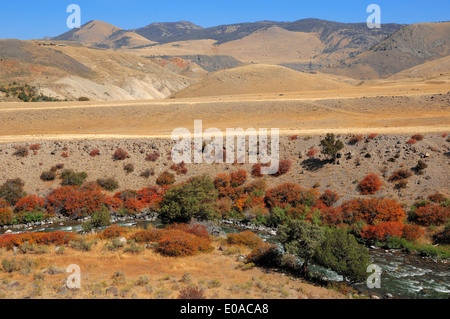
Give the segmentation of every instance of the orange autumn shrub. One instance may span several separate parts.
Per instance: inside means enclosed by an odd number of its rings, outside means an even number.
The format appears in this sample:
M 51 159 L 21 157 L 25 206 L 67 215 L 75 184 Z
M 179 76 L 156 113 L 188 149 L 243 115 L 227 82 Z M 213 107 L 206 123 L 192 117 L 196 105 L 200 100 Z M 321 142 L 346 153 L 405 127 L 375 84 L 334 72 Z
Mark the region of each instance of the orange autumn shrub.
M 361 233 L 361 236 L 366 239 L 371 240 L 385 241 L 390 237 L 401 237 L 403 233 L 403 229 L 404 225 L 400 222 L 381 222 L 375 225 L 369 225 L 364 227 Z
M 140 212 L 146 207 L 144 203 L 140 202 L 138 199 L 132 198 L 127 198 L 126 200 L 122 201 L 122 207 L 130 214 L 136 213 Z
M 1 198 L 0 199 L 0 208 L 10 207 L 10 205 L 5 199 Z
M 111 239 L 119 237 L 121 237 L 128 232 L 128 229 L 124 227 L 116 225 L 112 225 L 101 232 L 97 235 L 99 238 L 104 239 Z
M 199 253 L 203 252 L 207 252 L 212 250 L 211 239 L 197 236 L 196 235 L 179 230 L 165 230 L 160 232 L 160 236 L 157 240 L 157 244 L 156 251 L 160 253 L 165 256 L 172 257 L 181 257 L 192 256 Z
M 403 232 L 402 237 L 407 240 L 413 242 L 422 237 L 425 233 L 425 231 L 421 226 L 417 225 L 409 224 L 405 224 L 403 230 Z
M 157 241 L 160 237 L 161 232 L 157 229 L 151 228 L 153 229 L 142 230 L 137 232 L 133 234 L 129 237 L 130 240 L 134 240 L 137 243 L 141 244 L 157 242 Z
M 247 180 L 248 176 L 247 171 L 243 170 L 239 170 L 230 174 L 230 185 L 233 187 L 238 187 L 245 183 Z
M 359 190 L 362 195 L 371 195 L 376 193 L 381 188 L 382 184 L 381 179 L 375 174 L 369 174 L 361 181 L 358 187 Z
M 288 182 L 280 185 L 274 188 L 268 190 L 265 195 L 265 201 L 266 205 L 270 210 L 276 207 L 285 208 L 288 206 L 295 207 L 301 205 L 307 205 L 311 207 L 316 205 L 319 195 L 316 190 L 306 190 L 301 187 L 297 184 Z
M 161 201 L 164 195 L 164 190 L 160 189 L 159 188 L 154 186 L 150 186 L 137 191 L 137 199 L 143 204 L 147 207 L 153 208 L 157 208 L 158 205 Z
M 226 241 L 229 245 L 239 245 L 246 246 L 251 248 L 255 248 L 263 243 L 263 240 L 254 233 L 250 231 L 242 231 L 244 232 L 237 233 L 233 233 L 227 234 Z
M 337 208 L 330 207 L 320 208 L 321 216 L 321 218 L 324 223 L 329 226 L 337 226 L 343 224 L 345 219 L 343 211 L 341 207 L 335 207 Z
M 44 233 L 30 233 L 10 234 L 0 235 L 0 248 L 12 249 L 16 247 L 20 246 L 25 243 L 31 244 L 44 245 L 56 245 L 60 246 L 69 244 L 73 240 L 77 239 L 77 235 L 73 233 L 60 231 Z
M 293 183 L 285 183 L 273 188 L 268 190 L 265 195 L 265 201 L 268 208 L 272 208 L 277 207 L 284 208 L 289 205 L 294 206 L 297 204 L 299 199 L 304 191 L 304 189 L 297 184 Z
M 309 157 L 313 157 L 317 155 L 319 152 L 320 151 L 316 148 L 314 148 L 310 149 L 307 153 L 308 158 Z
M 332 207 L 339 199 L 339 195 L 337 193 L 330 190 L 325 190 L 323 194 L 319 197 L 319 200 L 328 207 Z
M 16 203 L 15 207 L 15 211 L 18 212 L 30 212 L 34 210 L 41 210 L 44 208 L 45 204 L 45 199 L 36 195 L 30 195 L 21 199 Z
M 175 180 L 175 175 L 167 171 L 165 171 L 159 175 L 156 181 L 156 184 L 162 187 L 170 186 L 171 185 L 175 183 L 176 179 Z
M 351 200 L 343 203 L 341 207 L 343 222 L 350 225 L 362 221 L 372 225 L 378 222 L 403 222 L 405 217 L 405 213 L 401 204 L 398 203 L 394 200 L 373 198 L 373 199 L 364 199 Z
M 88 183 L 80 187 L 70 186 L 62 186 L 52 191 L 46 198 L 46 207 L 48 212 L 53 215 L 61 215 L 73 218 L 80 217 L 86 215 L 91 215 L 102 208 L 107 202 L 107 197 L 96 183 Z
M 146 204 L 142 202 L 138 199 L 138 192 L 131 190 L 123 190 L 125 191 L 116 192 L 118 193 L 114 194 L 114 198 L 118 199 L 121 201 L 119 209 L 120 208 L 124 208 L 127 212 L 127 213 L 131 214 L 142 211 L 146 206 Z
M 444 207 L 440 205 L 434 204 L 427 204 L 420 207 L 415 210 L 413 215 L 413 220 L 418 224 L 424 226 L 436 225 L 437 226 L 444 224 L 450 219 L 450 207 Z
M 13 223 L 14 217 L 12 209 L 9 207 L 3 207 L 1 208 L 0 209 L 0 226 L 9 225 L 10 225 Z
M 175 223 L 166 227 L 165 230 L 169 231 L 174 230 L 182 231 L 188 233 L 201 237 L 208 239 L 210 238 L 210 236 L 205 226 L 203 225 L 192 225 L 180 223 Z

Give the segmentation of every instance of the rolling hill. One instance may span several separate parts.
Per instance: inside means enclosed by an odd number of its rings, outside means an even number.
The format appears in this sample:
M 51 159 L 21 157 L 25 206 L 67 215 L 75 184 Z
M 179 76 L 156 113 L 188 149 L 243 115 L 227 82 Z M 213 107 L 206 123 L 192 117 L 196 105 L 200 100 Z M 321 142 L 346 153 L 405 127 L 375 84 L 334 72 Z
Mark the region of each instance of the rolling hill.
M 181 67 L 177 70 L 172 70 L 151 60 L 132 54 L 102 49 L 85 47 L 67 42 L 44 46 L 39 42 L 12 40 L 0 40 L 0 85 L 6 85 L 13 82 L 26 83 L 37 87 L 39 93 L 52 97 L 74 100 L 80 97 L 86 97 L 92 100 L 126 100 L 163 98 L 196 82 L 198 77 L 204 76 L 205 72 L 197 66 L 197 70 L 188 60 L 185 68 Z
M 330 90 L 348 88 L 352 85 L 335 81 L 322 74 L 313 74 L 298 72 L 281 66 L 267 65 L 247 65 L 227 70 L 219 71 L 209 75 L 204 79 L 185 89 L 179 91 L 171 96 L 173 98 L 179 98 L 209 96 L 272 93 L 299 92 L 313 90 Z

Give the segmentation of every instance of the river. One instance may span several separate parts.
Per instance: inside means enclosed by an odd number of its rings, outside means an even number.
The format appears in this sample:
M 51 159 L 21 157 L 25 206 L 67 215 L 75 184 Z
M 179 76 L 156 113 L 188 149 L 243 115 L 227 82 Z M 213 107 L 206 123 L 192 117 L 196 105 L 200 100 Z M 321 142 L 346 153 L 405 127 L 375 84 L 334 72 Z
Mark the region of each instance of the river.
M 372 258 L 372 262 L 382 268 L 381 283 L 381 288 L 369 289 L 366 284 L 358 284 L 354 286 L 355 289 L 367 295 L 375 295 L 382 298 L 389 294 L 394 298 L 423 299 L 446 299 L 450 298 L 450 263 L 438 262 L 415 255 L 405 253 L 398 251 L 386 251 L 382 249 L 370 249 L 370 254 Z M 81 231 L 81 224 L 78 222 L 66 222 L 62 223 L 37 227 L 28 230 L 32 232 L 43 232 L 60 231 L 77 232 Z M 315 272 L 332 281 L 342 281 L 343 277 L 332 271 L 316 265 L 310 265 L 311 271 Z M 162 223 L 158 221 L 144 221 L 135 220 L 129 221 L 117 222 L 119 226 L 133 227 L 137 226 L 145 228 L 150 225 L 154 227 L 163 227 Z M 276 244 L 280 246 L 273 235 L 261 232 L 257 234 L 267 241 Z M 222 230 L 226 233 L 236 232 L 241 231 L 233 226 L 222 226 Z

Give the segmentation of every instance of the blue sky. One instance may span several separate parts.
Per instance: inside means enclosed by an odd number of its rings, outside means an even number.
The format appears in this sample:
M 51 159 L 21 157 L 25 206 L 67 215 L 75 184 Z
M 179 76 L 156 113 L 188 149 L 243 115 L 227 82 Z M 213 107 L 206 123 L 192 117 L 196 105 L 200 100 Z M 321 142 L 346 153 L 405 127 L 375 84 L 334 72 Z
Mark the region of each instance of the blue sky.
M 450 20 L 450 0 L 444 0 L 305 0 L 204 0 L 130 0 L 126 1 L 108 0 L 18 0 L 14 1 L 2 1 L 0 8 L 0 38 L 32 39 L 58 35 L 67 31 L 66 20 L 69 15 L 66 11 L 67 6 L 72 3 L 80 5 L 82 12 L 81 18 L 83 24 L 91 20 L 100 20 L 108 22 L 125 29 L 130 29 L 144 26 L 154 22 L 170 22 L 184 20 L 193 22 L 204 27 L 243 22 L 251 22 L 264 20 L 283 21 L 293 21 L 305 18 L 316 18 L 341 22 L 365 22 L 369 15 L 366 11 L 367 6 L 372 3 L 377 4 L 381 7 L 382 17 L 382 23 L 412 23 L 446 21 Z

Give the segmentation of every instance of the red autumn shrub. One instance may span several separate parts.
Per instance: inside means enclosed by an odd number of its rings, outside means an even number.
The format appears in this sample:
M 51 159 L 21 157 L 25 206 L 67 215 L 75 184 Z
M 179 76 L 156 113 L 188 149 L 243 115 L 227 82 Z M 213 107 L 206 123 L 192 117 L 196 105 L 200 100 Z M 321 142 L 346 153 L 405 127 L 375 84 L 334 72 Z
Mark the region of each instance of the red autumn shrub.
M 450 217 L 450 207 L 444 207 L 440 205 L 434 204 L 427 204 L 420 207 L 415 210 L 413 216 L 413 220 L 418 224 L 424 226 L 434 225 L 438 226 L 443 224 L 447 222 Z
M 267 191 L 264 199 L 267 207 L 271 209 L 275 207 L 286 208 L 287 206 L 296 207 L 300 205 L 307 205 L 311 207 L 316 205 L 319 195 L 316 190 L 306 190 L 294 183 L 289 183 L 289 182 L 280 185 Z
M 9 207 L 0 207 L 0 226 L 9 225 L 11 225 L 13 222 L 13 212 L 11 208 Z
M 247 179 L 248 176 L 247 171 L 243 170 L 239 170 L 230 174 L 230 185 L 233 187 L 238 187 L 245 183 Z
M 53 215 L 60 215 L 72 217 L 80 217 L 86 215 L 91 215 L 95 212 L 101 209 L 103 205 L 107 203 L 107 196 L 103 194 L 101 189 L 96 183 L 87 183 L 81 187 L 67 186 L 62 186 L 52 191 L 46 198 L 46 207 L 48 212 Z
M 241 245 L 246 246 L 252 248 L 254 248 L 262 244 L 263 240 L 254 233 L 250 231 L 242 231 L 244 232 L 237 233 L 233 233 L 227 234 L 226 242 L 230 245 Z
M 61 155 L 61 157 L 66 158 L 70 157 L 69 156 L 68 152 L 62 152 Z
M 264 175 L 261 173 L 261 169 L 262 165 L 260 164 L 254 164 L 252 167 L 251 171 L 251 175 L 256 178 L 261 177 Z
M 138 199 L 134 198 L 128 198 L 122 201 L 122 206 L 127 212 L 129 214 L 139 213 L 140 212 L 146 207 L 144 203 L 140 202 Z
M 118 148 L 113 154 L 113 159 L 117 161 L 124 160 L 128 158 L 129 158 L 129 154 L 124 150 L 122 148 Z
M 157 241 L 160 237 L 160 231 L 157 229 L 152 228 L 152 229 L 145 230 L 139 231 L 131 235 L 129 239 L 135 241 L 135 242 L 140 244 L 157 242 Z
M 361 181 L 358 187 L 359 190 L 362 195 L 371 195 L 376 193 L 381 188 L 382 184 L 381 179 L 375 174 L 369 174 Z
M 410 138 L 417 141 L 422 141 L 424 138 L 424 136 L 420 134 L 415 134 L 417 135 L 414 135 Z
M 405 213 L 401 205 L 394 200 L 373 198 L 363 200 L 361 199 L 344 202 L 341 207 L 343 220 L 344 223 L 351 225 L 360 221 L 364 221 L 372 226 L 378 222 L 403 222 L 405 217 Z
M 444 203 L 447 199 L 445 196 L 439 193 L 435 193 L 435 194 L 430 195 L 429 194 L 428 199 L 434 203 L 440 204 Z
M 174 230 L 181 231 L 195 235 L 199 237 L 202 237 L 207 239 L 211 238 L 205 226 L 203 225 L 192 225 L 180 223 L 175 223 L 166 227 L 165 230 L 169 231 Z
M 320 208 L 321 215 L 321 219 L 326 225 L 331 226 L 337 226 L 343 224 L 345 219 L 344 216 L 343 212 L 341 207 L 334 207 L 336 208 L 330 207 Z
M 363 135 L 358 135 L 351 137 L 349 143 L 352 145 L 356 144 L 361 141 L 363 140 Z
M 40 150 L 41 146 L 41 144 L 33 144 L 31 145 L 30 146 L 30 150 L 36 151 Z
M 156 251 L 160 253 L 165 256 L 174 257 L 180 257 L 191 256 L 201 252 L 206 252 L 212 250 L 211 240 L 188 233 L 178 230 L 166 230 L 161 232 L 159 239 L 158 237 Z
M 160 154 L 157 152 L 153 152 L 155 153 L 147 154 L 146 159 L 146 161 L 150 161 L 153 162 L 157 161 L 160 157 Z
M 292 165 L 292 161 L 287 159 L 285 160 L 283 160 L 279 161 L 279 166 L 278 171 L 273 175 L 277 177 L 278 177 L 282 175 L 287 174 L 290 170 Z
M 15 156 L 21 157 L 25 157 L 29 155 L 29 152 L 27 148 L 25 147 L 17 147 L 15 152 L 12 154 Z
M 16 247 L 20 246 L 25 243 L 41 245 L 55 245 L 60 246 L 69 244 L 73 240 L 77 238 L 76 234 L 68 232 L 56 231 L 57 232 L 41 233 L 28 233 L 12 234 L 0 235 L 0 248 L 12 249 Z
M 407 144 L 412 145 L 417 143 L 417 140 L 413 139 L 409 139 L 407 142 Z
M 107 228 L 97 235 L 100 239 L 111 239 L 119 237 L 123 237 L 123 235 L 129 230 L 126 228 L 121 226 L 115 225 L 113 225 Z
M 185 300 L 197 300 L 206 299 L 205 295 L 204 297 L 203 289 L 196 287 L 187 287 L 183 289 L 181 289 L 179 294 L 178 299 Z
M 361 236 L 369 240 L 373 240 L 384 241 L 391 237 L 401 237 L 403 232 L 403 223 L 397 222 L 381 222 L 375 225 L 369 225 L 364 227 L 361 233 Z
M 315 148 L 310 149 L 307 153 L 308 158 L 309 157 L 313 157 L 317 155 L 319 152 L 319 150 Z
M 0 199 L 0 208 L 2 208 L 9 207 L 10 205 L 5 199 L 1 198 Z
M 188 170 L 184 161 L 178 164 L 173 164 L 171 167 L 171 169 L 177 173 L 178 175 L 187 174 Z
M 162 187 L 167 186 L 169 186 L 175 183 L 175 175 L 167 171 L 165 171 L 159 175 L 156 181 L 156 184 Z
M 388 180 L 389 182 L 393 182 L 403 180 L 408 178 L 412 176 L 412 174 L 410 171 L 403 169 L 399 169 L 401 170 L 398 170 L 391 175 Z
M 44 208 L 45 204 L 45 199 L 40 197 L 36 195 L 30 195 L 21 199 L 16 203 L 15 210 L 17 212 L 21 212 L 23 211 L 30 212 L 34 210 L 41 210 Z
M 142 189 L 137 192 L 137 199 L 143 204 L 147 207 L 153 208 L 157 208 L 158 205 L 161 201 L 164 195 L 164 191 L 155 186 L 151 186 Z
M 369 140 L 374 139 L 379 135 L 377 133 L 373 133 L 369 135 L 368 138 Z
M 289 135 L 289 140 L 292 141 L 297 140 L 299 137 L 299 135 L 291 135 L 290 137 Z
M 425 233 L 425 231 L 421 226 L 417 225 L 409 224 L 405 224 L 403 230 L 403 232 L 402 237 L 407 240 L 413 242 L 422 237 Z
M 100 155 L 100 153 L 99 149 L 95 148 L 90 152 L 90 156 L 93 157 L 95 157 Z
M 279 267 L 281 258 L 281 253 L 279 249 L 276 245 L 268 243 L 263 243 L 253 249 L 247 257 L 247 261 L 253 263 L 258 266 L 263 267 Z
M 323 194 L 319 197 L 319 200 L 323 202 L 327 207 L 331 207 L 339 200 L 339 196 L 337 193 L 330 190 L 325 190 Z

